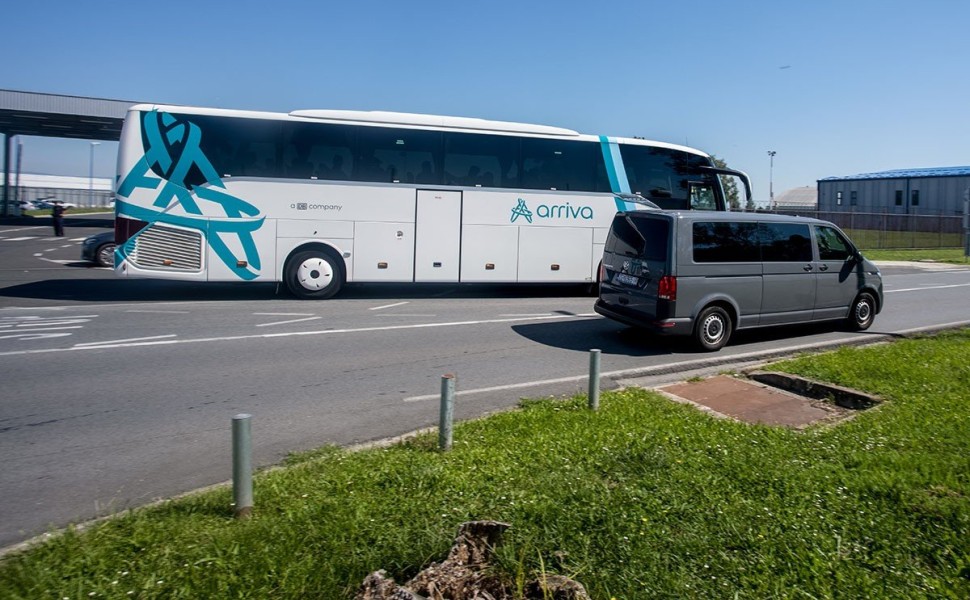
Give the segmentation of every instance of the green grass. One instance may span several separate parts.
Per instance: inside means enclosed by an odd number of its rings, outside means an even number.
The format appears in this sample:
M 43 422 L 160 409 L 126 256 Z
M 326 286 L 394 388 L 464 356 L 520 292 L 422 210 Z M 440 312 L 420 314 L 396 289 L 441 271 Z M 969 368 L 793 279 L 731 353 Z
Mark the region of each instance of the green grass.
M 584 397 L 523 402 L 523 409 L 456 426 L 453 451 L 439 454 L 433 433 L 394 447 L 350 453 L 332 447 L 292 458 L 290 467 L 257 475 L 255 518 L 238 522 L 231 519 L 230 490 L 220 490 L 137 511 L 78 533 L 70 532 L 28 552 L 8 558 L 0 568 L 0 598 L 349 598 L 368 572 L 382 568 L 401 582 L 446 554 L 459 523 L 474 519 L 499 519 L 513 524 L 499 553 L 499 567 L 513 585 L 544 571 L 570 575 L 585 584 L 593 598 L 970 598 L 970 330 L 935 337 L 800 358 L 781 364 L 783 370 L 880 394 L 888 401 L 840 425 L 796 431 L 719 420 L 639 388 L 602 394 L 600 411 L 588 411 Z
M 900 261 L 931 261 L 964 264 L 968 262 L 962 248 L 943 248 L 939 249 L 898 249 L 864 250 L 864 255 L 871 260 Z
M 961 248 L 963 242 L 962 233 L 947 233 L 904 231 L 888 231 L 857 229 L 844 229 L 845 233 L 852 239 L 857 246 L 865 250 L 872 249 L 914 249 Z
M 115 209 L 106 207 L 78 207 L 74 208 L 68 209 L 65 214 L 67 216 L 78 214 L 99 213 L 113 213 Z M 23 213 L 25 216 L 38 217 L 51 217 L 51 209 L 39 209 L 37 210 L 30 210 Z

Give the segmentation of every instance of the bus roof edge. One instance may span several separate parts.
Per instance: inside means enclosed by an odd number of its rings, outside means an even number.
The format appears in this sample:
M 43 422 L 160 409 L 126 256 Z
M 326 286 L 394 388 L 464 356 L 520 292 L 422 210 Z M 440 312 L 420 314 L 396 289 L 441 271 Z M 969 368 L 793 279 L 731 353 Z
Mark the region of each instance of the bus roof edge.
M 475 118 L 432 115 L 383 111 L 366 111 L 322 109 L 318 110 L 298 110 L 288 113 L 295 117 L 329 120 L 405 125 L 430 126 L 445 128 L 539 134 L 574 137 L 581 135 L 573 130 L 550 126 L 500 121 L 495 121 Z

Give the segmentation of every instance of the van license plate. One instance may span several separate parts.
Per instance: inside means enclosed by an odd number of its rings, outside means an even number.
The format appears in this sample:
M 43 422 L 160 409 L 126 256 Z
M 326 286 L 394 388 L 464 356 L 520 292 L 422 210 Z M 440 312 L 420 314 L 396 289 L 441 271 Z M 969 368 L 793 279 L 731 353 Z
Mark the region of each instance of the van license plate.
M 638 285 L 638 278 L 627 274 L 619 273 L 614 276 L 614 281 L 618 283 L 634 286 Z

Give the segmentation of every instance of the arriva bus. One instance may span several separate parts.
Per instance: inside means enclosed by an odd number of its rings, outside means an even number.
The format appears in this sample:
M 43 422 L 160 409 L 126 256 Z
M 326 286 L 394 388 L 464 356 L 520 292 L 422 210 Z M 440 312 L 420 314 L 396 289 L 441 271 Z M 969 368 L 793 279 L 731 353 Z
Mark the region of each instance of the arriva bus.
M 116 272 L 123 276 L 205 281 L 279 281 L 300 298 L 330 298 L 347 282 L 596 282 L 606 236 L 615 213 L 652 202 L 662 208 L 724 210 L 726 200 L 717 174 L 737 175 L 750 190 L 744 173 L 715 168 L 709 155 L 686 147 L 635 139 L 591 136 L 556 127 L 475 119 L 385 112 L 302 110 L 287 114 L 140 104 L 129 109 L 120 140 L 116 189 Z

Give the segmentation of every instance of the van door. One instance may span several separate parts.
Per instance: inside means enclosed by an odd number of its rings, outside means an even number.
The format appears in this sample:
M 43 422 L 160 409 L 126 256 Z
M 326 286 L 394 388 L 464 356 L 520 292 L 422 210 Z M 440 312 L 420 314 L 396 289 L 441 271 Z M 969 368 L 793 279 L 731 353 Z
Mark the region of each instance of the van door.
M 852 302 L 864 283 L 864 274 L 862 261 L 855 260 L 852 245 L 838 230 L 831 226 L 815 225 L 813 229 L 817 254 L 817 281 L 816 304 L 813 318 L 817 320 L 842 318 L 847 315 Z
M 811 234 L 809 224 L 776 222 L 762 222 L 759 227 L 763 272 L 763 287 L 761 325 L 793 323 L 809 321 L 813 318 L 816 292 L 816 275 Z

